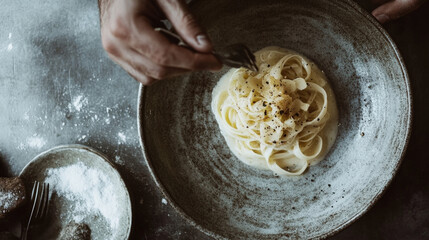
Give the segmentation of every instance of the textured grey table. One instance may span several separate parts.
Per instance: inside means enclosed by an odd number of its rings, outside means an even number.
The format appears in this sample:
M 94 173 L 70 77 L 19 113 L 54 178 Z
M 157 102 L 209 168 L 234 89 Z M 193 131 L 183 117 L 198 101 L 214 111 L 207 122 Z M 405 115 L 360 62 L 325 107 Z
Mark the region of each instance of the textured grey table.
M 37 154 L 52 147 L 63 144 L 77 143 L 96 148 L 115 161 L 132 195 L 134 206 L 134 221 L 132 239 L 209 239 L 178 216 L 163 198 L 149 174 L 142 156 L 138 138 L 136 117 L 138 86 L 124 71 L 109 60 L 101 47 L 99 32 L 98 9 L 95 1 L 61 0 L 16 1 L 0 0 L 0 176 L 15 176 Z M 429 3 L 418 11 L 406 17 L 387 25 L 386 28 L 398 45 L 407 65 L 412 83 L 414 98 L 414 113 L 413 132 L 406 156 L 398 173 L 385 194 L 366 215 L 338 234 L 332 239 L 429 239 L 429 156 L 426 151 L 429 140 L 428 115 L 429 97 Z M 369 10 L 371 5 L 358 1 Z M 9 226 L 0 226 L 1 231 Z

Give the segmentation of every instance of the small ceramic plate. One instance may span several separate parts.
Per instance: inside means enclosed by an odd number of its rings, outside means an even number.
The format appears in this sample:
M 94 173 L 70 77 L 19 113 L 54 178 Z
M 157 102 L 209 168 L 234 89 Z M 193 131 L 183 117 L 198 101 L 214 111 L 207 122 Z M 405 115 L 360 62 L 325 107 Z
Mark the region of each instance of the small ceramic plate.
M 128 239 L 130 234 L 132 219 L 131 200 L 126 187 L 119 173 L 104 155 L 88 147 L 79 145 L 67 145 L 53 148 L 38 155 L 23 169 L 20 175 L 25 181 L 29 193 L 35 180 L 50 183 L 51 190 L 50 212 L 48 222 L 42 232 L 34 231 L 32 239 L 57 239 L 62 229 L 72 221 L 86 223 L 91 228 L 91 240 L 103 240 L 110 239 L 115 240 Z

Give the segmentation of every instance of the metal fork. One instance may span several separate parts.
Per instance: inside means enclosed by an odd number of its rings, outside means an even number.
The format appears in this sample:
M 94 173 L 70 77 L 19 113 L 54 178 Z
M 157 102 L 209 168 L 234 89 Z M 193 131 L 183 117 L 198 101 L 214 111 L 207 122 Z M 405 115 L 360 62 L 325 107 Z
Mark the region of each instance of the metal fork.
M 27 240 L 27 235 L 30 228 L 36 224 L 41 222 L 46 218 L 48 214 L 49 204 L 49 184 L 45 183 L 41 183 L 36 180 L 33 185 L 31 197 L 31 203 L 29 211 L 29 215 L 28 218 L 24 219 L 22 226 L 21 236 L 21 240 Z
M 239 43 L 235 44 L 229 45 L 219 50 L 212 52 L 222 63 L 231 67 L 237 68 L 244 67 L 253 71 L 256 72 L 258 71 L 258 66 L 257 68 L 255 57 L 246 45 Z M 166 29 L 162 28 L 156 28 L 153 30 L 163 33 L 171 39 L 176 41 L 177 45 L 193 50 L 190 46 L 186 44 L 180 36 Z

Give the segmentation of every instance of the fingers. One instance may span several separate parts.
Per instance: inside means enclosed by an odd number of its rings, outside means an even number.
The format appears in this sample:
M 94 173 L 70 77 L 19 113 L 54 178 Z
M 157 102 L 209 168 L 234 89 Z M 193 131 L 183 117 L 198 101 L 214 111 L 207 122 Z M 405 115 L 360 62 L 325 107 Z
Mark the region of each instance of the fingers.
M 113 56 L 110 56 L 112 60 L 113 60 L 119 65 L 132 77 L 137 81 L 147 86 L 152 84 L 157 80 L 153 78 L 145 75 L 141 73 L 136 70 L 126 62 L 120 59 Z
M 213 50 L 211 42 L 209 38 L 205 32 L 191 13 L 184 1 L 180 0 L 157 0 L 158 4 L 179 34 L 185 41 L 188 44 L 193 48 L 200 52 L 209 53 Z
M 119 22 L 113 30 L 108 28 L 102 30 L 102 41 L 104 49 L 108 52 L 110 57 L 130 74 L 135 79 L 145 85 L 149 85 L 155 81 L 172 77 L 194 70 L 216 70 L 222 66 L 213 55 L 197 53 L 175 45 L 171 43 L 162 35 L 147 26 L 147 22 L 139 22 L 136 27 L 120 27 L 125 24 Z
M 166 67 L 154 64 L 153 62 L 134 50 L 129 48 L 125 48 L 121 49 L 116 49 L 109 54 L 109 57 L 121 66 L 125 70 L 135 79 L 145 85 L 151 85 L 154 81 L 168 78 L 180 75 L 184 73 L 189 72 L 189 70 L 176 68 Z
M 119 48 L 129 47 L 135 50 L 156 64 L 163 66 L 177 68 L 192 70 L 217 70 L 221 67 L 221 63 L 219 61 L 214 55 L 210 54 L 197 53 L 171 43 L 170 43 L 168 39 L 160 33 L 154 30 L 145 17 L 141 16 L 137 20 L 136 18 L 134 25 L 123 26 L 127 24 L 121 22 L 119 18 L 110 30 L 108 29 L 102 32 L 103 46 L 111 54 L 115 55 Z
M 403 16 L 417 9 L 420 5 L 424 3 L 424 0 L 392 0 L 380 6 L 373 11 L 372 14 L 380 23 L 385 23 Z
M 135 29 L 129 40 L 129 45 L 134 49 L 146 57 L 151 59 L 156 63 L 164 66 L 180 68 L 192 70 L 217 70 L 221 68 L 221 64 L 217 58 L 213 54 L 198 53 L 171 43 L 162 33 L 155 31 L 144 16 L 139 16 L 141 17 L 135 21 Z
M 195 52 L 172 43 L 161 33 L 154 30 L 153 24 L 157 14 L 150 14 L 146 12 L 154 8 L 146 6 L 154 3 L 151 1 L 141 1 L 114 1 L 106 11 L 101 27 L 101 36 L 104 49 L 108 52 L 110 57 L 121 66 L 133 77 L 138 81 L 146 85 L 154 81 L 171 77 L 191 71 L 206 70 L 216 70 L 220 69 L 222 65 L 216 57 L 210 53 Z
M 126 61 L 138 72 L 150 77 L 158 80 L 165 79 L 183 74 L 189 72 L 191 70 L 178 68 L 162 66 L 155 63 L 150 59 L 143 56 L 139 53 L 132 49 L 129 49 L 127 53 L 125 58 L 122 58 Z

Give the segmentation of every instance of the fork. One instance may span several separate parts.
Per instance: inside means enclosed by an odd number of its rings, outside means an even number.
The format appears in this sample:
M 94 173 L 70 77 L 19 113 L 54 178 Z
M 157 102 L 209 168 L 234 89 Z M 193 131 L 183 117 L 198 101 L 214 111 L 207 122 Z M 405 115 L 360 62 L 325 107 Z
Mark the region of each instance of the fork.
M 36 224 L 41 222 L 46 218 L 48 214 L 49 204 L 49 184 L 45 183 L 41 183 L 36 180 L 33 185 L 31 197 L 31 207 L 30 205 L 28 220 L 25 218 L 22 227 L 21 236 L 21 240 L 27 240 L 27 235 L 30 228 Z
M 256 72 L 258 71 L 258 66 L 257 68 L 255 57 L 246 45 L 239 43 L 229 45 L 220 50 L 212 52 L 222 63 L 231 67 L 237 68 L 244 67 L 253 71 Z M 171 39 L 175 40 L 178 46 L 184 47 L 193 50 L 188 44 L 186 44 L 180 36 L 166 29 L 162 28 L 155 28 L 154 30 L 162 33 Z

